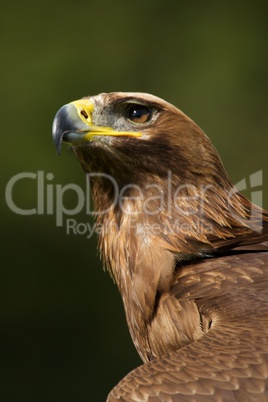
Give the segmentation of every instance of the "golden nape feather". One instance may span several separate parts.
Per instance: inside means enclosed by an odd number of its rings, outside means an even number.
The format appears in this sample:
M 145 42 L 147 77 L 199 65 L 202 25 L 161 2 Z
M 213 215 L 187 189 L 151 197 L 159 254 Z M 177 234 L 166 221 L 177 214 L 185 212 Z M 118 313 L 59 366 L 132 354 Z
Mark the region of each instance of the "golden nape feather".
M 131 336 L 144 364 L 130 373 L 110 392 L 107 402 L 161 401 L 165 402 L 186 401 L 192 402 L 211 401 L 268 401 L 268 213 L 250 202 L 236 190 L 230 181 L 216 150 L 202 130 L 181 111 L 164 100 L 148 94 L 117 92 L 97 95 L 67 104 L 57 112 L 53 125 L 53 138 L 59 153 L 63 142 L 70 144 L 85 173 L 90 174 L 90 183 L 99 233 L 99 245 L 104 263 L 115 280 L 121 293 Z

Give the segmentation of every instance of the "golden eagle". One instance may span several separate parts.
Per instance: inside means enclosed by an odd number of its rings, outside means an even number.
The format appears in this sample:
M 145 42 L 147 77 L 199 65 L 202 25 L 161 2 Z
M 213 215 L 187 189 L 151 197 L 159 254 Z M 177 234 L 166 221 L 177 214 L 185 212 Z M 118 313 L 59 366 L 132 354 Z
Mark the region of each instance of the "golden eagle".
M 237 191 L 230 181 L 217 152 L 205 134 L 191 119 L 170 103 L 149 94 L 114 92 L 85 98 L 65 105 L 57 112 L 53 125 L 53 138 L 59 152 L 62 141 L 69 143 L 86 173 L 93 173 L 90 181 L 97 223 L 100 227 L 99 246 L 105 264 L 117 284 L 123 300 L 128 325 L 134 343 L 144 363 L 125 377 L 110 393 L 108 401 L 138 402 L 213 401 L 268 401 L 268 213 L 253 204 Z

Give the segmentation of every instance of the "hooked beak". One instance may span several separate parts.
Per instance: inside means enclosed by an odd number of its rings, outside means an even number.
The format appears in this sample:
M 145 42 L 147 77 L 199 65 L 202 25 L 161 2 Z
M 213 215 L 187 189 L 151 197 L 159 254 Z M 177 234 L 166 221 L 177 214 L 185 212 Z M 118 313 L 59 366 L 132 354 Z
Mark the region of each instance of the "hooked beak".
M 100 136 L 124 136 L 139 137 L 143 135 L 139 132 L 131 132 L 117 131 L 109 127 L 105 127 L 95 126 L 92 122 L 92 114 L 94 110 L 94 103 L 88 99 L 80 99 L 82 100 L 75 101 L 65 105 L 59 109 L 54 119 L 52 129 L 52 133 L 54 141 L 58 154 L 60 154 L 62 142 L 73 144 L 77 144 L 85 142 L 91 141 L 93 137 Z

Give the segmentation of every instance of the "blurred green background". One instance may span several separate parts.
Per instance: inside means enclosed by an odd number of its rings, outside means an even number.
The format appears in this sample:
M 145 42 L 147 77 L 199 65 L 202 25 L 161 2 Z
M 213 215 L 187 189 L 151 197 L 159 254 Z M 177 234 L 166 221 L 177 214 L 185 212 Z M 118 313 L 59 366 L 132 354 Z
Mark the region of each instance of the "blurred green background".
M 54 214 L 22 216 L 11 211 L 6 204 L 4 190 L 9 180 L 15 175 L 22 172 L 53 174 L 52 180 L 45 179 L 44 187 L 75 183 L 85 189 L 85 176 L 73 155 L 64 147 L 61 158 L 56 153 L 51 136 L 51 126 L 55 113 L 63 104 L 86 95 L 112 91 L 141 91 L 155 94 L 175 104 L 200 125 L 216 145 L 234 184 L 245 178 L 249 186 L 249 175 L 263 169 L 263 185 L 256 189 L 264 191 L 263 204 L 268 209 L 268 125 L 267 121 L 268 65 L 268 28 L 265 2 L 160 1 L 147 0 L 131 2 L 122 0 L 106 1 L 15 1 L 2 3 L 0 17 L 1 43 L 1 184 L 3 189 L 1 207 L 1 300 L 0 306 L 1 374 L 0 400 L 4 402 L 29 401 L 103 401 L 111 388 L 129 371 L 141 362 L 130 339 L 126 325 L 120 295 L 108 274 L 104 273 L 96 249 L 96 237 L 89 239 L 82 235 L 67 235 L 65 227 L 57 227 Z M 13 199 L 20 208 L 35 208 L 37 200 L 36 180 L 24 179 L 14 186 Z M 72 208 L 77 200 L 71 192 L 64 199 L 65 208 Z M 86 222 L 85 210 L 75 217 L 78 222 Z

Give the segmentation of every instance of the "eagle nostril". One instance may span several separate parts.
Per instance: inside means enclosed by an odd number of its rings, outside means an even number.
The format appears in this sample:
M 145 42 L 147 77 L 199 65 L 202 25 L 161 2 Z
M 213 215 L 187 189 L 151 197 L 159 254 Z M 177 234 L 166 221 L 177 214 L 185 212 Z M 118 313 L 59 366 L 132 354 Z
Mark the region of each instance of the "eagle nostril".
M 87 118 L 89 117 L 86 111 L 85 110 L 81 110 L 80 113 L 83 117 L 84 116 L 85 119 L 89 119 Z

